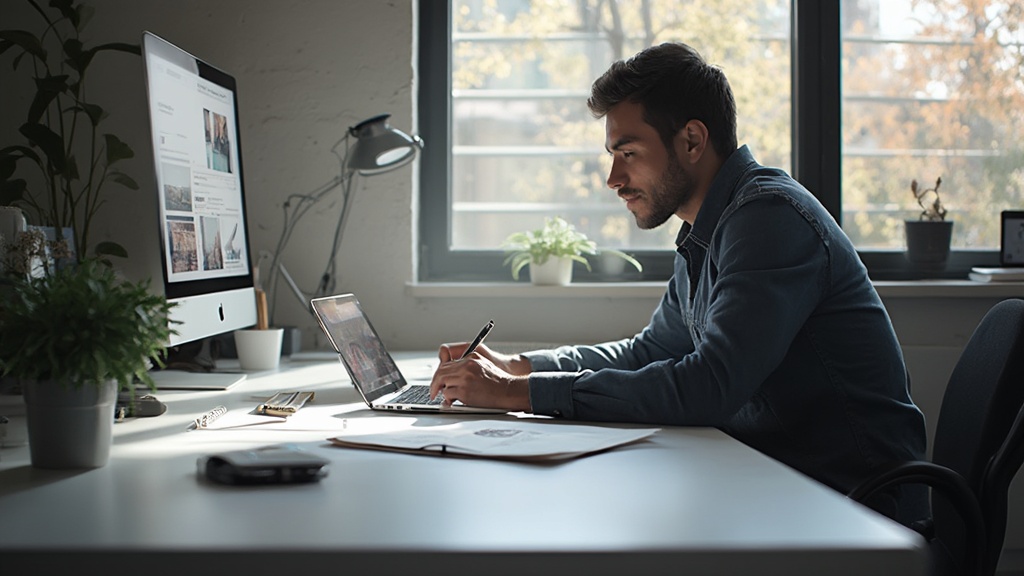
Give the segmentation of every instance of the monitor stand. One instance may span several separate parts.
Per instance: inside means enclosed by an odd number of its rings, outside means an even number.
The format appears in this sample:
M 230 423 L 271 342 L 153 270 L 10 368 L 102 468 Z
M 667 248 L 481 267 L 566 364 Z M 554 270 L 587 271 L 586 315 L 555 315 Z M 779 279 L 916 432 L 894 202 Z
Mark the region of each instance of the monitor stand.
M 216 359 L 219 354 L 218 343 L 215 338 L 206 338 L 199 341 L 182 345 L 168 350 L 164 369 L 152 369 L 149 373 L 158 390 L 227 390 L 246 379 L 246 373 L 238 370 L 224 370 L 216 368 Z
M 170 370 L 151 371 L 150 375 L 159 390 L 228 390 L 246 379 L 247 374 L 239 372 L 191 372 L 180 370 Z M 140 384 L 136 387 L 144 387 L 144 384 Z

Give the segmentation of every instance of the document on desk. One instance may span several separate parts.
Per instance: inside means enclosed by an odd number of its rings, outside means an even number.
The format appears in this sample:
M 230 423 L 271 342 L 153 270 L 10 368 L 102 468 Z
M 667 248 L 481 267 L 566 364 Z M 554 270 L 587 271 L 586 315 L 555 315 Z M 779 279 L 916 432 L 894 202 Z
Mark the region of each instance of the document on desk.
M 340 408 L 330 405 L 307 405 L 290 417 L 285 417 L 260 414 L 257 410 L 247 411 L 242 409 L 230 410 L 209 424 L 200 429 L 204 430 L 257 430 L 304 431 L 318 431 L 331 432 L 346 429 L 346 420 L 338 414 Z
M 656 433 L 661 429 L 624 429 L 607 427 L 491 420 L 484 420 L 425 427 L 408 426 L 380 432 L 368 427 L 362 431 L 355 421 L 341 434 L 329 439 L 337 446 L 395 451 L 407 453 L 436 455 L 447 454 L 473 457 L 542 462 L 570 459 L 640 441 Z

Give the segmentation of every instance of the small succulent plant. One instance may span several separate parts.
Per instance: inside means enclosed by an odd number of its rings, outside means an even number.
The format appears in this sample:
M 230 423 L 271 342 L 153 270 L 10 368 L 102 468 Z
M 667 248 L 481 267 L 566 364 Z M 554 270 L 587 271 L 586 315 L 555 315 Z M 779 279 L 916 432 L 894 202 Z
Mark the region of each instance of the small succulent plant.
M 944 221 L 947 212 L 941 201 L 938 191 L 942 181 L 940 176 L 936 181 L 934 188 L 921 188 L 916 180 L 912 180 L 911 187 L 912 192 L 916 200 L 922 209 L 920 219 L 926 221 Z

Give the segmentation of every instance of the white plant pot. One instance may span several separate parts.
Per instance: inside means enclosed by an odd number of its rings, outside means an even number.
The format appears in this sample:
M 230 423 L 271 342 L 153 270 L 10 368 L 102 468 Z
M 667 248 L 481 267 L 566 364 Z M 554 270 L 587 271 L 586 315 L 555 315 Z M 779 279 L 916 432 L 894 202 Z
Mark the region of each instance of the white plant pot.
M 554 285 L 565 286 L 571 283 L 573 266 L 573 260 L 566 258 L 550 258 L 543 264 L 538 264 L 531 262 L 529 266 L 532 285 Z

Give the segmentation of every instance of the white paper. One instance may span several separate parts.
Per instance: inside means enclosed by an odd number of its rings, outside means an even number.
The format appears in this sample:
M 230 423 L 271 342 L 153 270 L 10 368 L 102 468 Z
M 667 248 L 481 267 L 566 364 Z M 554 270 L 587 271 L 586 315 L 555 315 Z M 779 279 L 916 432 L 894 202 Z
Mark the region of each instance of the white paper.
M 512 421 L 485 420 L 461 422 L 447 425 L 424 427 L 408 426 L 385 431 L 363 430 L 354 422 L 342 433 L 330 440 L 342 446 L 429 452 L 441 452 L 484 457 L 519 459 L 540 459 L 569 458 L 604 450 L 643 439 L 652 435 L 661 429 L 627 429 L 582 425 L 573 425 Z
M 347 426 L 342 409 L 335 405 L 316 406 L 307 404 L 293 415 L 286 417 L 263 415 L 241 409 L 230 410 L 200 430 L 253 429 L 268 430 L 313 431 L 317 430 L 330 432 L 344 430 Z

